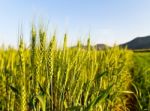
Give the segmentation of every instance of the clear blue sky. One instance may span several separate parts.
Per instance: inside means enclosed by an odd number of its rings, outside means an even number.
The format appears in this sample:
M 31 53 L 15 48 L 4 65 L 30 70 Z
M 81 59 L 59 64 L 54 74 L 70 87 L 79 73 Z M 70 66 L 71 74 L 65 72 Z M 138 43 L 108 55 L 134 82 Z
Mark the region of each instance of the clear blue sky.
M 85 41 L 88 37 L 89 31 L 91 35 L 91 39 L 93 44 L 100 43 L 105 43 L 111 45 L 115 43 L 122 43 L 132 39 L 137 36 L 141 36 L 150 35 L 150 0 L 1 0 L 0 3 L 0 44 L 4 43 L 5 44 L 10 44 L 16 46 L 18 37 L 18 31 L 20 24 L 22 24 L 24 37 L 25 41 L 29 42 L 30 38 L 30 34 L 31 24 L 33 20 L 38 21 L 42 20 L 46 27 L 49 27 L 49 31 L 48 35 L 50 36 L 52 32 L 56 29 L 58 42 L 60 43 L 62 39 L 65 32 L 68 32 L 69 36 L 69 44 L 71 45 L 75 43 L 78 39 L 85 43 Z

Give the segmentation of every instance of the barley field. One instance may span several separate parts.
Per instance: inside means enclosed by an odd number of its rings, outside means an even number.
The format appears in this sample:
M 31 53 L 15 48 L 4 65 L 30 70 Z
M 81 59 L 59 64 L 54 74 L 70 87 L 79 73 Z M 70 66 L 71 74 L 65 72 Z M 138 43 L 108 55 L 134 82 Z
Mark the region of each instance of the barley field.
M 135 93 L 137 97 L 138 102 L 142 111 L 150 111 L 150 57 L 149 59 L 150 55 L 150 52 L 149 51 L 147 52 L 136 52 L 134 55 L 134 73 L 133 78 L 134 76 L 133 80 L 134 78 L 133 83 L 135 84 L 136 88 Z
M 64 33 L 64 38 L 63 47 L 58 47 L 56 34 L 53 34 L 50 41 L 47 41 L 47 35 L 46 31 L 42 28 L 37 29 L 34 25 L 31 29 L 31 39 L 30 46 L 26 47 L 22 35 L 20 36 L 19 41 L 19 45 L 17 49 L 10 47 L 5 48 L 1 47 L 0 50 L 0 111 L 137 111 L 150 110 L 149 93 L 149 72 L 148 68 L 140 66 L 141 59 L 144 60 L 146 55 L 147 59 L 149 59 L 150 54 L 148 53 L 144 55 L 139 53 L 135 53 L 132 51 L 127 49 L 123 49 L 117 46 L 111 48 L 107 48 L 107 46 L 105 50 L 97 50 L 91 46 L 90 41 L 90 37 L 87 41 L 87 47 L 82 49 L 82 43 L 78 40 L 76 47 L 69 47 L 67 44 L 68 35 Z M 148 62 L 144 62 L 147 67 Z

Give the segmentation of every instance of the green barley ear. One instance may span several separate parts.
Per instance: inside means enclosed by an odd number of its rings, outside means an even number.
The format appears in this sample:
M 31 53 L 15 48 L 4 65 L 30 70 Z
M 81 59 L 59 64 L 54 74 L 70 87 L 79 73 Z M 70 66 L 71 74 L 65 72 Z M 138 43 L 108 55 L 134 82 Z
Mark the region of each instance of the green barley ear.
M 65 51 L 67 48 L 67 34 L 65 33 L 64 37 L 63 50 Z
M 44 52 L 45 54 L 46 42 L 46 33 L 43 28 L 40 28 L 39 32 L 40 44 L 40 53 L 43 60 Z
M 41 48 L 44 48 L 45 47 L 46 37 L 46 32 L 43 31 L 43 29 L 40 29 L 39 32 L 40 42 Z
M 90 38 L 88 38 L 87 43 L 87 48 L 89 52 L 91 48 L 90 42 Z
M 21 111 L 27 111 L 27 107 L 26 98 L 27 97 L 26 92 L 26 80 L 25 69 L 25 65 L 24 50 L 24 44 L 22 36 L 20 37 L 19 52 L 20 62 L 19 60 L 20 66 L 21 80 L 22 80 L 21 85 Z
M 54 92 L 53 81 L 54 67 L 54 57 L 56 46 L 56 37 L 54 33 L 52 40 L 50 42 L 48 49 L 48 58 L 47 56 L 48 60 L 47 59 L 48 63 L 48 69 L 47 67 L 48 71 L 48 85 L 50 82 L 50 88 L 51 102 L 51 110 L 53 110 L 53 106 L 54 102 L 53 104 L 54 100 L 53 94 Z
M 36 30 L 33 24 L 31 32 L 31 65 L 34 66 L 35 64 L 35 57 L 36 53 L 35 55 L 36 51 Z
M 77 48 L 80 49 L 81 47 L 81 42 L 79 40 L 77 43 Z
M 24 54 L 24 44 L 23 39 L 24 38 L 20 37 L 19 50 L 20 62 L 21 68 L 21 72 L 24 73 L 25 73 L 25 67 Z
M 68 58 L 67 57 L 68 54 L 67 49 L 67 34 L 65 33 L 64 37 L 63 50 L 63 54 L 62 58 L 63 56 L 63 61 L 66 62 Z
M 39 32 L 40 44 L 40 48 L 39 52 L 40 52 L 38 56 L 39 56 L 39 59 L 40 63 L 39 61 L 40 67 L 40 73 L 41 75 L 39 75 L 45 77 L 43 75 L 45 75 L 46 65 L 46 35 L 47 37 L 45 30 L 44 32 L 44 28 L 40 28 Z M 44 82 L 45 81 L 41 81 L 40 83 Z
M 50 42 L 48 49 L 48 64 L 49 76 L 52 77 L 53 76 L 53 72 L 54 58 L 54 54 L 56 47 L 56 37 L 55 34 Z

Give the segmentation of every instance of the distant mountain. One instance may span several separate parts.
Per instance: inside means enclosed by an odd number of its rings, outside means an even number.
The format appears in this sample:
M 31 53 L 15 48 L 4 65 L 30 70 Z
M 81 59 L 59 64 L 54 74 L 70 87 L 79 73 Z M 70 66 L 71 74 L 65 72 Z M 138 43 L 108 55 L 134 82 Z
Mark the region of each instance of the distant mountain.
M 146 36 L 144 37 L 138 37 L 126 43 L 119 45 L 122 47 L 126 47 L 126 45 L 128 49 L 134 49 L 132 50 L 139 49 L 150 49 L 150 36 Z
M 97 45 L 92 45 L 91 48 L 93 48 L 97 50 L 102 50 L 107 48 L 111 48 L 110 47 L 104 44 L 95 44 Z M 87 45 L 82 45 L 80 46 L 84 49 L 87 49 Z M 78 46 L 73 46 L 70 48 L 74 48 Z
M 96 47 L 94 48 L 98 50 L 102 50 L 108 48 L 110 47 L 105 44 L 97 44 L 93 47 Z
M 118 45 L 123 48 L 126 47 L 129 49 L 136 50 L 144 49 L 148 50 L 146 49 L 150 50 L 150 36 L 147 36 L 143 37 L 137 37 L 134 39 L 130 41 L 123 44 Z M 90 47 L 93 48 L 94 48 L 98 50 L 102 50 L 107 48 L 111 48 L 111 47 L 105 44 L 97 44 Z M 87 46 L 85 45 L 81 45 L 82 48 L 87 49 Z M 73 48 L 77 47 L 75 46 L 71 47 Z

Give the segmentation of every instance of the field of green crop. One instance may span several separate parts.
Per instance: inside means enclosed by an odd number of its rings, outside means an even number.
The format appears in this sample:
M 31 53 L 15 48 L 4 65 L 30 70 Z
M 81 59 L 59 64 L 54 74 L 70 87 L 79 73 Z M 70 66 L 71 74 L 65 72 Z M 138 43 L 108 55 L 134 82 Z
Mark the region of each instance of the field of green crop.
M 134 73 L 133 77 L 134 81 L 133 79 L 134 82 L 133 82 L 136 86 L 135 85 L 136 89 L 135 87 L 136 91 L 136 95 L 138 99 L 138 101 L 142 110 L 145 110 L 150 111 L 150 52 L 138 52 L 134 53 Z
M 77 43 L 77 47 L 73 48 L 69 48 L 67 45 L 67 34 L 64 34 L 64 40 L 62 48 L 58 48 L 58 46 L 55 33 L 52 37 L 50 41 L 47 41 L 47 34 L 43 28 L 40 28 L 38 31 L 33 25 L 31 32 L 31 39 L 30 46 L 26 48 L 22 36 L 20 36 L 18 49 L 15 49 L 10 47 L 6 48 L 0 48 L 0 111 L 137 111 L 150 110 L 150 98 L 149 100 L 150 92 L 150 77 L 149 73 L 150 59 L 150 53 L 135 53 L 129 50 L 120 48 L 116 46 L 112 48 L 108 48 L 99 51 L 91 47 L 90 43 L 90 39 L 87 40 L 87 49 L 81 47 L 81 43 L 79 40 Z

